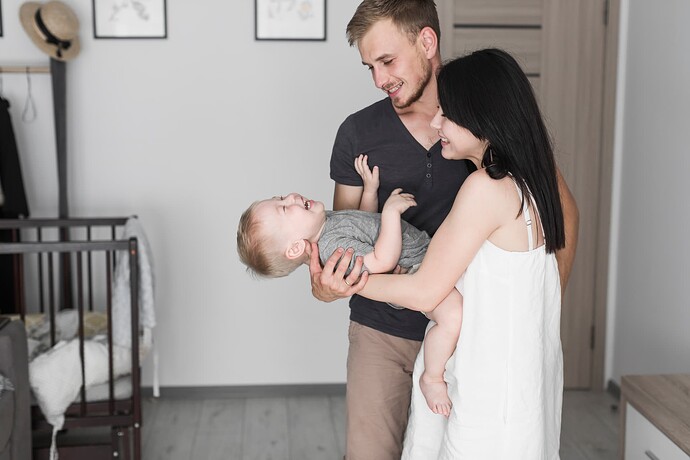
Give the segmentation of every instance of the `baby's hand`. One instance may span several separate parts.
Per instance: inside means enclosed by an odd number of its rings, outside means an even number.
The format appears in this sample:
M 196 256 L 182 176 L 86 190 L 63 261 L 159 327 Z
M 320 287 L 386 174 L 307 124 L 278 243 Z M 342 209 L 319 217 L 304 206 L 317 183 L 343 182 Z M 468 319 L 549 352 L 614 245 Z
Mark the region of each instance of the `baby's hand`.
M 368 165 L 368 155 L 359 155 L 355 160 L 354 165 L 356 170 L 363 180 L 364 184 L 364 192 L 377 192 L 379 187 L 379 170 L 378 166 L 374 166 L 371 170 Z
M 408 193 L 402 193 L 402 188 L 398 188 L 393 190 L 391 194 L 385 203 L 382 212 L 391 211 L 397 212 L 401 215 L 403 213 L 412 206 L 416 206 L 416 203 L 412 194 Z

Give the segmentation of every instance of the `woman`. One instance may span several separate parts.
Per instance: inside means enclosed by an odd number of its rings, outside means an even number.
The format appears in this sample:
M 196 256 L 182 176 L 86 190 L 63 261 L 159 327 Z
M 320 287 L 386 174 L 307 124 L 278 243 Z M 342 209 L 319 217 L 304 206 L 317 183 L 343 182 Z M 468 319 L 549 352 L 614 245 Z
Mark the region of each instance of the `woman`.
M 471 160 L 478 168 L 464 183 L 447 218 L 434 236 L 419 270 L 410 276 L 371 275 L 360 294 L 370 298 L 430 311 L 456 286 L 464 298 L 463 324 L 456 350 L 447 365 L 446 378 L 453 409 L 447 420 L 428 411 L 415 386 L 403 459 L 558 459 L 563 379 L 560 334 L 560 280 L 554 252 L 565 245 L 564 225 L 552 147 L 531 86 L 516 61 L 504 51 L 488 48 L 450 62 L 441 69 L 438 79 L 440 109 L 431 124 L 440 134 L 444 158 Z M 415 370 L 415 382 L 424 366 L 418 358 Z

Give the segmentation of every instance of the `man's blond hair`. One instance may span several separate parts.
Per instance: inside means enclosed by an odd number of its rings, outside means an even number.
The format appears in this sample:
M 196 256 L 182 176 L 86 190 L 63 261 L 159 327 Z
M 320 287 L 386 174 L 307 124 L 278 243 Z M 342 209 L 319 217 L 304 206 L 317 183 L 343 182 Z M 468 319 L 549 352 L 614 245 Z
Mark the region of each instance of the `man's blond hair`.
M 441 36 L 438 14 L 434 0 L 364 0 L 357 8 L 346 29 L 346 35 L 350 46 L 356 45 L 374 24 L 382 20 L 389 19 L 404 33 L 409 36 L 411 43 L 415 41 L 420 31 L 426 27 L 432 27 L 439 41 Z

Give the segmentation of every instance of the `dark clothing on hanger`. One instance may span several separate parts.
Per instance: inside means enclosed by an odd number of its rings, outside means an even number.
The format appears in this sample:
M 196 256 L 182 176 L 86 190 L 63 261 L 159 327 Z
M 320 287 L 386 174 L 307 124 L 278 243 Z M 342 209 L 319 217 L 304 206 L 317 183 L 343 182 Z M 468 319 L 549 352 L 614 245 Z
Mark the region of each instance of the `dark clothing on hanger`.
M 16 218 L 22 216 L 27 217 L 29 212 L 17 148 L 9 111 L 10 102 L 0 96 L 0 182 L 5 199 L 3 204 L 0 207 L 0 218 Z
M 16 143 L 9 111 L 10 103 L 0 96 L 0 183 L 4 197 L 4 201 L 0 207 L 0 218 L 7 218 L 28 217 L 29 212 Z M 13 313 L 18 311 L 18 301 L 15 297 L 15 283 L 13 265 L 13 255 L 1 255 L 0 260 L 0 313 Z M 11 241 L 11 232 L 7 230 L 0 230 L 0 241 Z

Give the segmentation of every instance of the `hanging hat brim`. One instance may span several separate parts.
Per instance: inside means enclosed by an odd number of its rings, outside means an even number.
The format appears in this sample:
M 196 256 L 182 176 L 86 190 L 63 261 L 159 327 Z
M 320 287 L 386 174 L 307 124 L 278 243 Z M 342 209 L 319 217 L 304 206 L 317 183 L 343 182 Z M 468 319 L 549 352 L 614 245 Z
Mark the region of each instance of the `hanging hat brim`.
M 25 2 L 20 8 L 20 21 L 24 29 L 33 42 L 39 49 L 52 58 L 61 61 L 67 61 L 72 59 L 78 55 L 80 50 L 80 43 L 78 37 L 76 37 L 70 41 L 70 47 L 62 50 L 61 56 L 58 56 L 58 46 L 47 42 L 45 38 L 39 32 L 35 22 L 35 15 L 38 9 L 43 5 L 37 2 Z

